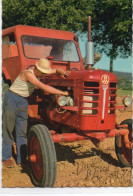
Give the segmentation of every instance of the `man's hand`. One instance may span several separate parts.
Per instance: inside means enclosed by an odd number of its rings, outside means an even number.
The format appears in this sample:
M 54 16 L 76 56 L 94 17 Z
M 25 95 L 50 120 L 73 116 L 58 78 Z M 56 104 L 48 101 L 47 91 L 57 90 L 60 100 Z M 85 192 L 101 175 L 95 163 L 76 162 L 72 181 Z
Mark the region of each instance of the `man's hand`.
M 67 96 L 69 95 L 68 91 L 64 91 L 64 95 Z
M 60 68 L 56 69 L 56 73 L 59 74 L 64 78 L 68 76 L 68 74 L 69 76 L 71 72 L 69 71 L 65 71 L 62 69 L 58 69 Z

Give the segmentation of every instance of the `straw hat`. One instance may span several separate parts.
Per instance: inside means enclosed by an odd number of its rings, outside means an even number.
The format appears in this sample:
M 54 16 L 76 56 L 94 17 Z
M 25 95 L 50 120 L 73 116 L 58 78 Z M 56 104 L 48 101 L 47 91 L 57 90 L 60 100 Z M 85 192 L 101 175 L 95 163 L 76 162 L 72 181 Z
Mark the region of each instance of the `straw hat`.
M 50 74 L 51 73 L 51 69 L 49 60 L 41 58 L 36 62 L 36 65 L 37 69 L 43 73 Z

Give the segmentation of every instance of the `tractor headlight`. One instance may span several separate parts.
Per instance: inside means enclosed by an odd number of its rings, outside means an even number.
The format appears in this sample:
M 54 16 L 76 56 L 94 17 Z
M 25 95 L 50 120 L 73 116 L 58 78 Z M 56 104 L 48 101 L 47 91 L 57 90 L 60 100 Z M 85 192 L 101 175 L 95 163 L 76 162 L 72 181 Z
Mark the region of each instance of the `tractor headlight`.
M 60 107 L 67 106 L 73 106 L 74 104 L 73 98 L 72 98 L 69 96 L 58 96 L 57 99 L 57 103 Z
M 131 103 L 131 97 L 127 96 L 123 98 L 123 103 L 125 106 L 129 106 Z
M 73 106 L 74 104 L 73 97 L 72 99 L 69 95 L 67 98 L 67 105 L 69 106 Z
M 57 103 L 59 106 L 63 106 L 67 105 L 67 97 L 65 96 L 61 96 L 57 97 Z

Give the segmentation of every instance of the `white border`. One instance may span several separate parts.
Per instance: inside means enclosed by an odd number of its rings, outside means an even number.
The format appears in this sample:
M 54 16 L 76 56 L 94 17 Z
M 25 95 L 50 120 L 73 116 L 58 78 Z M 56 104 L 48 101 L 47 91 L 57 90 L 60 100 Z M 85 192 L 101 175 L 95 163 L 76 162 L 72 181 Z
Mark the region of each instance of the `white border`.
M 80 196 L 90 195 L 94 196 L 96 195 L 101 196 L 106 195 L 116 195 L 120 194 L 120 196 L 129 196 L 133 195 L 133 187 L 129 188 L 114 187 L 101 188 L 103 187 L 95 188 L 35 188 L 1 188 L 2 183 L 1 182 L 2 179 L 1 174 L 2 174 L 1 169 L 2 169 L 1 164 L 0 165 L 0 196 L 6 196 L 13 195 L 18 196 L 23 195 L 23 194 L 27 196 L 32 195 L 40 195 L 38 194 L 51 196 L 56 195 L 82 195 Z M 0 31 L 0 45 L 1 43 L 1 39 L 2 21 L 2 1 L 0 1 L 0 14 L 1 18 L 0 23 L 1 30 Z M 1 134 L 0 141 L 0 163 L 2 162 L 1 156 L 2 136 Z M 0 49 L 0 66 L 2 65 L 1 50 L 1 46 Z M 0 96 L 1 94 L 1 76 L 0 78 Z M 0 108 L 0 126 L 1 124 L 1 113 L 2 113 Z M 133 66 L 132 68 L 132 77 L 133 75 Z M 0 75 L 2 72 L 0 68 L 0 70 Z M 1 133 L 1 127 L 0 129 L 0 135 Z M 1 98 L 0 100 L 0 105 L 1 103 Z M 133 46 L 132 49 L 133 51 Z

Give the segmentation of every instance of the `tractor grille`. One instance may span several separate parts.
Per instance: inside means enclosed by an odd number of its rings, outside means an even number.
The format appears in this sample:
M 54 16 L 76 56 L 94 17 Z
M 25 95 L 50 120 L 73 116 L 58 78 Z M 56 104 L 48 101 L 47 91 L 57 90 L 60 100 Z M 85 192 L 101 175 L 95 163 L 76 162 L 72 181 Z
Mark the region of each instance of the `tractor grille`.
M 98 113 L 98 109 L 99 97 L 99 83 L 97 82 L 84 82 L 84 85 L 83 98 L 81 102 L 81 113 L 85 115 L 93 115 Z
M 116 108 L 116 92 L 117 90 L 116 83 L 110 83 L 109 86 L 109 94 L 108 109 L 108 114 L 115 114 Z

